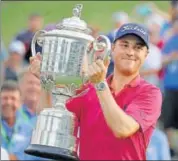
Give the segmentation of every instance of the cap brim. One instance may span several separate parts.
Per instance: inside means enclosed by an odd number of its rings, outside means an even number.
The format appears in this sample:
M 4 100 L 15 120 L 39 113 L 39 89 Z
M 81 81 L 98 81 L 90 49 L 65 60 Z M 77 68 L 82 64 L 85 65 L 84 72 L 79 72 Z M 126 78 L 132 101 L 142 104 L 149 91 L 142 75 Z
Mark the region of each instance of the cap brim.
M 147 43 L 144 39 L 145 38 L 141 38 L 143 37 L 139 35 L 139 34 L 131 32 L 127 32 L 127 33 L 120 34 L 118 38 L 117 36 L 117 39 L 114 40 L 113 43 L 119 39 L 123 38 L 125 36 L 130 35 L 134 35 L 138 37 L 144 42 L 145 46 L 147 46 L 148 49 L 149 47 Z

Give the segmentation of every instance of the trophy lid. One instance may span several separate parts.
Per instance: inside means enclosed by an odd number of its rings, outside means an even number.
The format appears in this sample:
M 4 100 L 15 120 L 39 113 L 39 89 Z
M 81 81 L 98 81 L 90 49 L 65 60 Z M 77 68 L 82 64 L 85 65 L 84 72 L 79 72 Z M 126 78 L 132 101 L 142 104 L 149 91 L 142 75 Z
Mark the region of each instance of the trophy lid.
M 60 23 L 56 25 L 56 28 L 61 30 L 62 29 L 76 31 L 87 33 L 91 32 L 89 31 L 91 30 L 87 27 L 87 23 L 83 20 L 80 19 L 81 13 L 83 6 L 82 4 L 77 4 L 73 9 L 73 17 L 69 18 L 64 18 Z

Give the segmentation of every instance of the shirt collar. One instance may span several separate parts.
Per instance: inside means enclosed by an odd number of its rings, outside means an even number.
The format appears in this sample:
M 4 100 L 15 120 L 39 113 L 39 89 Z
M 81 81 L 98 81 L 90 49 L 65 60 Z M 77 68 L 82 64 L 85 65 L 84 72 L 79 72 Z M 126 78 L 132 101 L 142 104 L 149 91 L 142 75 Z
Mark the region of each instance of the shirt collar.
M 18 122 L 18 112 L 16 112 L 16 119 L 15 123 L 13 127 L 10 127 L 6 121 L 5 119 L 4 121 L 3 117 L 1 120 L 2 124 L 6 129 L 10 131 L 11 129 L 12 131 L 14 127 L 17 126 Z
M 124 88 L 131 87 L 132 88 L 136 87 L 140 85 L 141 78 L 140 75 L 137 75 L 134 79 L 129 82 L 131 83 L 126 84 Z M 108 76 L 107 81 L 110 88 L 111 88 L 111 83 L 113 76 L 113 74 L 109 75 L 111 76 Z
M 24 112 L 31 118 L 32 117 L 36 116 L 36 114 L 31 113 L 28 108 L 27 105 L 24 104 L 22 107 Z
M 14 125 L 13 127 L 10 127 L 4 119 L 0 120 L 2 121 L 2 127 L 3 125 L 5 129 L 9 131 L 12 130 L 13 130 Z

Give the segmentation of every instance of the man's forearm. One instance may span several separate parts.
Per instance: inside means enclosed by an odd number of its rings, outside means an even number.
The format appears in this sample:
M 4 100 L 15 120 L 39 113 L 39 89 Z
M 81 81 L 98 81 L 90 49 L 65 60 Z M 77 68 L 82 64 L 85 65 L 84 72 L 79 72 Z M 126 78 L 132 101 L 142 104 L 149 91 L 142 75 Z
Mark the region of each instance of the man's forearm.
M 112 130 L 116 137 L 123 138 L 127 137 L 131 135 L 136 132 L 139 128 L 139 124 L 131 117 L 124 112 L 118 105 L 112 95 L 110 90 L 108 86 L 107 87 L 104 91 L 97 91 L 97 93 L 101 106 L 105 119 L 108 125 Z

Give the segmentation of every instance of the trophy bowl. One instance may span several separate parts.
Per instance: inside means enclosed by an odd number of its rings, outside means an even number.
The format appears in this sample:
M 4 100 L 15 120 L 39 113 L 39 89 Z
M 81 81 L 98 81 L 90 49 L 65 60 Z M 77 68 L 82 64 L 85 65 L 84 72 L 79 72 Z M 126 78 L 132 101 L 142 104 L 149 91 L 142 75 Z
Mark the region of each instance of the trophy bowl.
M 52 106 L 43 110 L 39 115 L 37 119 L 36 126 L 33 131 L 30 145 L 28 147 L 24 152 L 28 154 L 45 158 L 61 160 L 78 160 L 78 155 L 77 155 L 79 143 L 79 137 L 78 132 L 79 127 L 78 118 L 72 113 L 67 110 L 65 106 L 66 101 L 71 97 L 75 95 L 75 90 L 87 81 L 87 76 L 81 72 L 84 65 L 87 66 L 93 62 L 98 57 L 103 59 L 110 54 L 111 49 L 111 45 L 109 40 L 106 36 L 102 35 L 95 39 L 90 35 L 90 31 L 85 22 L 80 19 L 82 5 L 78 4 L 73 8 L 73 17 L 64 19 L 55 27 L 58 28 L 47 32 L 43 30 L 37 31 L 32 40 L 32 55 L 36 56 L 35 45 L 37 42 L 42 48 L 42 58 L 40 74 L 41 85 L 45 90 L 51 91 L 52 97 Z

